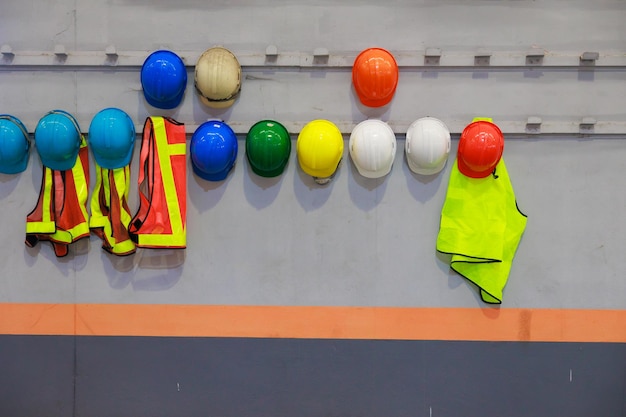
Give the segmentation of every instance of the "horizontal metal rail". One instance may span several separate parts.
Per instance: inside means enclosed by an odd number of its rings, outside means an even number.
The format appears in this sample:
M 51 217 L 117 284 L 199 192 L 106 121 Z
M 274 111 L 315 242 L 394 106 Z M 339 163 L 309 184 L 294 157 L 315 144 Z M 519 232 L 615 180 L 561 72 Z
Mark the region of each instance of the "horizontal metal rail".
M 500 69 L 555 68 L 561 70 L 599 69 L 626 70 L 626 51 L 606 51 L 598 52 L 572 51 L 556 52 L 539 49 L 527 51 L 442 51 L 438 49 L 428 49 L 421 51 L 391 51 L 400 69 L 462 69 L 466 70 L 479 69 Z M 118 51 L 112 46 L 100 51 L 69 51 L 62 45 L 58 45 L 52 51 L 37 51 L 15 50 L 9 45 L 4 44 L 0 49 L 0 70 L 17 69 L 24 67 L 49 67 L 76 70 L 98 68 L 139 68 L 151 51 Z M 351 68 L 359 51 L 330 51 L 324 48 L 319 48 L 311 52 L 281 52 L 270 46 L 265 52 L 233 51 L 243 68 L 304 68 L 347 69 Z M 175 51 L 182 59 L 186 66 L 193 67 L 203 51 Z

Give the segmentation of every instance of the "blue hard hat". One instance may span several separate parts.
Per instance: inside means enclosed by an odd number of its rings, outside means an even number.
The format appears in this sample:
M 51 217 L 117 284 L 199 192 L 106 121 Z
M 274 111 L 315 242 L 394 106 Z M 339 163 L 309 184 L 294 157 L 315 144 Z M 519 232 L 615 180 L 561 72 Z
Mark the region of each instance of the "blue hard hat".
M 107 169 L 116 169 L 129 165 L 132 157 L 135 141 L 135 127 L 129 115 L 123 111 L 117 108 L 107 108 L 98 112 L 93 118 L 90 124 L 88 141 L 96 162 L 101 167 Z
M 44 166 L 54 170 L 58 170 L 62 171 L 70 169 L 75 165 L 81 142 L 81 135 L 80 128 L 75 118 L 67 112 L 62 110 L 53 110 L 41 118 L 38 123 L 35 130 L 35 145 Z
M 200 177 L 209 181 L 220 181 L 225 179 L 235 163 L 238 149 L 238 145 L 236 136 L 232 129 L 225 122 L 219 121 L 208 121 L 199 126 L 192 136 L 190 146 L 190 154 L 193 170 Z
M 164 109 L 171 109 L 177 107 L 180 103 L 184 94 L 187 82 L 187 72 L 184 64 L 181 58 L 173 52 L 166 50 L 158 50 L 149 55 L 143 63 L 141 71 L 141 82 L 145 99 L 153 107 Z
M 16 174 L 22 172 L 26 169 L 28 163 L 30 146 L 30 139 L 27 130 L 21 121 L 15 117 L 3 113 L 0 117 L 0 173 L 9 174 Z

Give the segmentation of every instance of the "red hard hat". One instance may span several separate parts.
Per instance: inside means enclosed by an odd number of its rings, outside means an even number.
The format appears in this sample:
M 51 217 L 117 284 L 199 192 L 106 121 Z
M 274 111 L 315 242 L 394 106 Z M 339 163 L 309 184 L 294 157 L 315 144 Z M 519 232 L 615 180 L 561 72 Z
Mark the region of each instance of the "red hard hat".
M 399 73 L 397 64 L 392 54 L 386 50 L 381 48 L 369 48 L 364 50 L 357 56 L 353 65 L 352 74 L 352 80 L 358 97 L 362 104 L 371 107 L 380 107 L 389 103 L 393 97 L 398 83 Z
M 504 138 L 502 132 L 495 124 L 488 121 L 481 120 L 475 121 L 465 127 L 461 135 L 457 154 L 458 168 L 461 173 L 469 177 L 476 178 L 483 178 L 491 174 L 502 157 L 504 146 Z

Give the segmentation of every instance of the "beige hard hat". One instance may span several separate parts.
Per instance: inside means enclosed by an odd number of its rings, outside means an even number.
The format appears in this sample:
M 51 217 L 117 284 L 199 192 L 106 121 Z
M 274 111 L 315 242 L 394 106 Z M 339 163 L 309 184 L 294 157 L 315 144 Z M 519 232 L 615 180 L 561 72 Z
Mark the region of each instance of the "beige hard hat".
M 195 67 L 195 77 L 194 84 L 202 102 L 209 107 L 218 108 L 225 108 L 232 105 L 240 92 L 241 86 L 241 67 L 235 55 L 227 49 L 220 47 L 213 47 L 206 50 L 199 58 Z

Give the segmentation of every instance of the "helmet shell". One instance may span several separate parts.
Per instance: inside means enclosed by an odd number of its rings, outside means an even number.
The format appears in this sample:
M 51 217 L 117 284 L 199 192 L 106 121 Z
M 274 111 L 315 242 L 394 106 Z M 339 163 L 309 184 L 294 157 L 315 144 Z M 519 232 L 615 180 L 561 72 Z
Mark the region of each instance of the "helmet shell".
M 461 173 L 469 177 L 476 178 L 483 178 L 488 176 L 492 173 L 502 156 L 504 147 L 504 137 L 498 126 L 491 122 L 483 120 L 477 120 L 466 126 L 461 134 L 457 154 L 458 168 Z
M 426 117 L 415 120 L 407 129 L 405 145 L 405 152 L 409 168 L 414 172 L 421 175 L 433 175 L 440 172 L 444 167 L 448 158 L 451 146 L 451 135 L 447 126 L 440 120 L 433 117 Z
M 117 108 L 107 108 L 98 112 L 93 118 L 90 124 L 89 131 L 89 145 L 96 161 L 99 166 L 106 169 L 116 169 L 129 165 L 131 160 L 135 142 L 135 129 L 134 124 L 128 114 Z
M 190 154 L 193 170 L 200 177 L 209 181 L 220 181 L 225 179 L 234 166 L 238 150 L 238 145 L 236 135 L 230 127 L 225 122 L 219 121 L 207 121 L 198 127 L 192 136 L 190 146 Z
M 62 171 L 70 169 L 75 165 L 81 142 L 81 131 L 75 118 L 68 112 L 61 110 L 53 110 L 41 118 L 38 123 L 35 130 L 35 146 L 39 155 L 43 165 L 51 169 Z
M 379 178 L 388 174 L 391 170 L 395 158 L 397 142 L 395 134 L 389 125 L 385 121 L 374 119 L 371 119 L 363 121 L 356 125 L 351 133 L 349 141 L 349 153 L 359 173 L 366 178 Z
M 280 175 L 283 171 L 289 159 L 291 151 L 291 138 L 286 128 L 278 122 L 271 120 L 263 120 L 254 124 L 250 129 L 246 137 L 246 155 L 252 169 L 256 174 L 265 177 L 274 177 Z
M 397 64 L 392 54 L 387 50 L 380 48 L 369 48 L 362 51 L 356 58 L 353 65 L 352 74 L 352 80 L 357 95 L 361 103 L 370 107 L 380 107 L 389 103 L 392 99 L 395 93 L 399 77 L 399 72 Z
M 2 114 L 0 117 L 0 173 L 7 174 L 16 174 L 22 172 L 26 169 L 28 163 L 30 147 L 30 140 L 27 129 L 19 119 L 10 115 Z
M 145 99 L 153 107 L 164 109 L 171 109 L 177 107 L 181 102 L 186 88 L 187 80 L 187 72 L 184 64 L 181 58 L 173 52 L 168 50 L 157 50 L 149 55 L 144 62 L 141 69 L 141 82 Z
M 327 120 L 320 119 L 311 121 L 304 126 L 297 139 L 296 145 L 297 157 L 302 170 L 309 175 L 319 179 L 323 179 L 332 177 L 336 170 L 343 155 L 343 138 L 341 132 L 335 124 Z
M 199 58 L 196 64 L 195 69 L 194 85 L 200 96 L 201 103 L 213 108 L 226 108 L 233 104 L 241 89 L 241 67 L 237 59 L 233 53 L 227 49 L 222 47 L 214 47 L 206 50 Z

